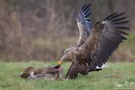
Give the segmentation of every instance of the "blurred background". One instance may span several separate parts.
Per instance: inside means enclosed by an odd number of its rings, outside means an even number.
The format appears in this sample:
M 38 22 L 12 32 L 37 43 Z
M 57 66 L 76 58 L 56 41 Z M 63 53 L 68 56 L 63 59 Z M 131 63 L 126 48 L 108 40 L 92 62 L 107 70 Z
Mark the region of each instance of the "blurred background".
M 62 55 L 65 49 L 74 45 L 75 45 L 78 39 L 78 29 L 76 23 L 76 16 L 78 13 L 81 7 L 86 3 L 90 3 L 92 4 L 91 8 L 92 12 L 91 17 L 93 24 L 98 21 L 101 20 L 110 14 L 114 12 L 126 12 L 126 14 L 131 23 L 131 31 L 127 41 L 126 41 L 120 45 L 119 49 L 111 56 L 110 61 L 117 62 L 122 61 L 126 61 L 131 62 L 135 60 L 135 29 L 135 0 L 0 0 L 0 60 L 3 61 L 31 61 L 29 60 L 47 61 L 58 60 Z

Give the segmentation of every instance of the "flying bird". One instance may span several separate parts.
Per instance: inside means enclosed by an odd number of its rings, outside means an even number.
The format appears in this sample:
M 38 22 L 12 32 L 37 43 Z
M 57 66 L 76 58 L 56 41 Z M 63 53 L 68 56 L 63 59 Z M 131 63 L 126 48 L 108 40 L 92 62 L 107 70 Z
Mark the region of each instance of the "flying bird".
M 76 18 L 79 31 L 79 39 L 76 45 L 72 47 L 66 49 L 63 55 L 60 59 L 58 63 L 60 65 L 64 62 L 71 61 L 72 63 L 67 73 L 66 78 L 73 79 L 77 77 L 78 73 L 85 75 L 92 71 L 98 71 L 102 69 L 102 68 L 98 69 L 95 67 L 102 67 L 103 64 L 105 64 L 111 55 L 118 47 L 120 43 L 127 39 L 126 37 L 128 34 L 129 28 L 128 26 L 129 22 L 126 17 L 124 11 L 123 13 L 119 13 L 117 12 L 110 15 L 103 20 L 98 22 L 93 25 L 89 17 L 91 13 L 90 8 L 91 4 L 85 4 L 80 11 Z

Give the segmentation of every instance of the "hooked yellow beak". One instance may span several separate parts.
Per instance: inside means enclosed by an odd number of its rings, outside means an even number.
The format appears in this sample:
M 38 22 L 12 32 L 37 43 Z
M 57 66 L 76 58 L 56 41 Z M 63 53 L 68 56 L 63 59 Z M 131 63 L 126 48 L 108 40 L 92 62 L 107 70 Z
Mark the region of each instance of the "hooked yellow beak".
M 62 61 L 60 61 L 59 60 L 58 65 L 60 65 L 64 62 Z

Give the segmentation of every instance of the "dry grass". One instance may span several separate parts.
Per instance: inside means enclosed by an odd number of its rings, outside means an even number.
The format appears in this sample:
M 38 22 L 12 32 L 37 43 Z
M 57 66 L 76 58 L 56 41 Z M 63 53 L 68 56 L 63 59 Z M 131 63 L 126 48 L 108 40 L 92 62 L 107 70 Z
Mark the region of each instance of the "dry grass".
M 25 60 L 25 61 L 34 59 L 44 61 L 54 60 L 59 59 L 62 55 L 63 51 L 67 48 L 73 45 L 77 42 L 78 36 L 78 32 L 76 22 L 76 16 L 79 10 L 82 6 L 85 1 L 79 0 L 77 2 L 72 0 L 65 1 L 63 0 L 51 1 L 53 0 L 1 0 L 0 3 L 0 59 L 4 61 L 21 61 Z M 132 26 L 132 31 L 134 32 L 134 8 L 134 0 L 126 1 L 127 0 L 122 1 L 122 0 L 117 1 L 109 0 L 101 0 L 99 1 L 95 0 L 93 1 L 91 0 L 92 6 L 92 14 L 91 16 L 92 22 L 95 22 L 105 17 L 105 13 L 108 14 L 115 11 L 121 11 L 126 10 L 128 16 Z M 119 61 L 123 60 L 128 61 L 132 61 L 134 60 L 135 52 L 134 45 L 135 38 L 135 34 L 132 34 L 129 38 L 129 40 L 122 44 L 118 50 L 115 53 L 111 59 L 115 61 Z M 131 8 L 128 11 L 125 5 L 126 3 L 126 6 Z M 99 7 L 99 4 L 103 6 L 101 11 L 101 7 Z M 86 0 L 87 3 L 90 0 Z

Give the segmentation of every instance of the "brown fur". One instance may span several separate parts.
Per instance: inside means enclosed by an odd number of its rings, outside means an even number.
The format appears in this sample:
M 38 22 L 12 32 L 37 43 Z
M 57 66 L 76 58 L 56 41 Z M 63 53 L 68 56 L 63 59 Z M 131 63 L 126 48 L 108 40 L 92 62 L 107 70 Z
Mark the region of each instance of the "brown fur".
M 21 75 L 20 73 L 20 77 L 25 79 L 29 79 L 27 78 L 29 77 L 31 72 L 33 71 L 34 72 L 34 76 L 35 74 L 37 78 L 47 77 L 45 76 L 48 75 L 47 79 L 48 77 L 48 79 L 55 78 L 53 79 L 58 80 L 59 76 L 61 80 L 62 78 L 63 74 L 62 76 L 63 73 L 61 72 L 62 70 L 61 68 L 60 70 L 53 67 L 49 67 L 45 68 L 47 67 L 39 68 L 35 68 L 30 66 L 30 67 L 25 68 L 25 69 Z

